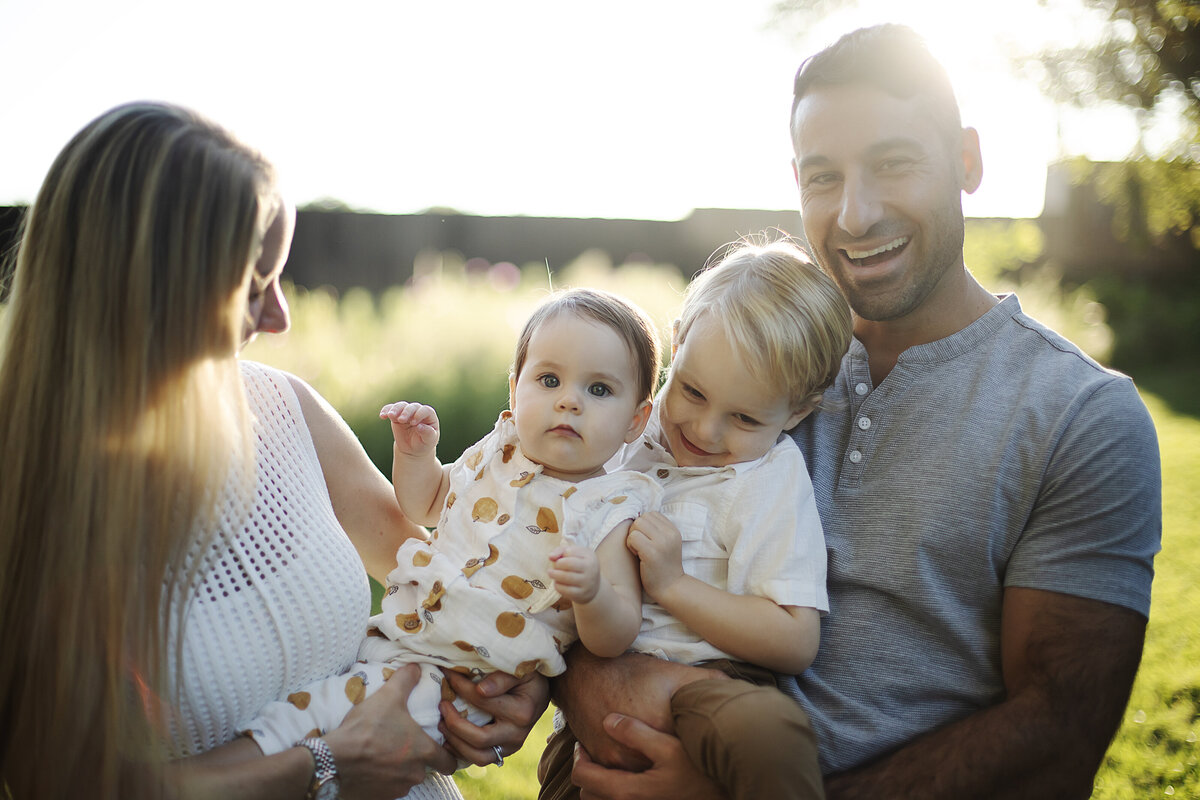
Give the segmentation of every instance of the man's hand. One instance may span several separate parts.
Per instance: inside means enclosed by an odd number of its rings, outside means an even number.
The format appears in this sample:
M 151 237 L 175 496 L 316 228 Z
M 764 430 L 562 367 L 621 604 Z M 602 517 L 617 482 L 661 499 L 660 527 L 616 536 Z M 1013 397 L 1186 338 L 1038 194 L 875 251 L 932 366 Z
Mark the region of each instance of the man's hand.
M 469 704 L 490 714 L 494 719 L 483 727 L 472 724 L 449 702 L 444 701 L 439 705 L 443 716 L 438 728 L 446 738 L 446 746 L 459 758 L 481 766 L 497 763 L 493 747 L 498 746 L 505 757 L 517 752 L 548 705 L 549 689 L 546 679 L 536 671 L 522 679 L 500 672 L 493 672 L 477 683 L 466 676 L 450 670 L 443 670 L 444 674 L 455 692 Z
M 640 574 L 643 588 L 650 597 L 660 602 L 662 597 L 673 583 L 683 577 L 682 556 L 682 537 L 677 527 L 665 516 L 657 511 L 641 515 L 633 521 L 626 539 L 626 546 L 638 557 Z
M 571 781 L 581 789 L 581 800 L 656 800 L 660 798 L 683 797 L 693 800 L 719 800 L 725 796 L 720 788 L 696 768 L 673 735 L 663 733 L 635 719 L 618 714 L 609 714 L 604 721 L 604 728 L 613 739 L 631 751 L 640 753 L 651 766 L 640 773 L 606 768 L 592 760 L 581 746 L 577 745 Z
M 431 406 L 401 401 L 385 405 L 380 412 L 380 418 L 390 420 L 396 448 L 400 452 L 410 456 L 427 456 L 434 453 L 440 436 L 440 425 L 435 411 Z
M 604 765 L 630 771 L 641 771 L 653 766 L 645 754 L 630 748 L 612 736 L 603 723 L 611 712 L 638 719 L 650 727 L 665 733 L 674 731 L 670 708 L 670 698 L 679 687 L 697 680 L 729 677 L 719 671 L 665 661 L 651 656 L 630 653 L 614 658 L 599 658 L 579 645 L 568 652 L 566 672 L 554 679 L 554 700 L 564 714 L 572 732 L 594 760 Z

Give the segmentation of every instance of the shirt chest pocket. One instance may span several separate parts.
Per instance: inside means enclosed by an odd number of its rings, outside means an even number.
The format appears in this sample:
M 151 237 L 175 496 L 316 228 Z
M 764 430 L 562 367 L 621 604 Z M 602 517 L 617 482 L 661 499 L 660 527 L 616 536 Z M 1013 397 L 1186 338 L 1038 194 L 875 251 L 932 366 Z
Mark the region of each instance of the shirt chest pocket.
M 685 571 L 694 574 L 688 567 L 689 563 L 708 560 L 727 561 L 728 555 L 711 530 L 708 507 L 699 503 L 683 501 L 675 501 L 662 504 L 661 512 L 679 529 L 682 541 L 682 555 Z

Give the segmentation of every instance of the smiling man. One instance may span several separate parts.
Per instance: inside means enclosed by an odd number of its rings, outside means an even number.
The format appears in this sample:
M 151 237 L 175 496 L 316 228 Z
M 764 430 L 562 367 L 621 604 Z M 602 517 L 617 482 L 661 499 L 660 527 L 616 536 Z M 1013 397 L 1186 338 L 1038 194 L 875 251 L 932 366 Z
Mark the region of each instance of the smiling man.
M 853 32 L 802 65 L 795 82 L 791 124 L 804 230 L 814 255 L 845 293 L 854 313 L 855 339 L 824 402 L 837 413 L 817 414 L 795 432 L 813 477 L 829 549 L 831 606 L 816 663 L 799 678 L 800 696 L 819 736 L 829 797 L 1088 797 L 1102 756 L 1120 720 L 1139 661 L 1161 528 L 1159 462 L 1153 425 L 1129 378 L 1102 368 L 1069 342 L 1023 313 L 1016 296 L 993 297 L 974 279 L 964 264 L 961 195 L 979 188 L 983 172 L 978 134 L 962 125 L 948 76 L 910 29 L 887 25 Z
M 1068 341 L 1024 314 L 1015 295 L 992 296 L 972 277 L 964 262 L 961 193 L 977 190 L 983 175 L 979 136 L 962 125 L 950 81 L 917 35 L 901 25 L 856 30 L 805 62 L 796 76 L 791 122 L 804 230 L 814 256 L 838 283 L 854 311 L 854 340 L 822 405 L 793 431 L 811 474 L 828 547 L 830 614 L 823 619 L 819 655 L 793 686 L 816 731 L 828 798 L 1089 797 L 1096 770 L 1121 717 L 1139 663 L 1161 530 L 1161 490 L 1156 434 L 1131 380 L 1101 367 Z M 659 710 L 676 687 L 700 676 L 627 656 L 604 663 L 575 657 L 554 695 L 586 750 L 577 755 L 572 777 L 588 798 L 719 797 L 691 768 Z

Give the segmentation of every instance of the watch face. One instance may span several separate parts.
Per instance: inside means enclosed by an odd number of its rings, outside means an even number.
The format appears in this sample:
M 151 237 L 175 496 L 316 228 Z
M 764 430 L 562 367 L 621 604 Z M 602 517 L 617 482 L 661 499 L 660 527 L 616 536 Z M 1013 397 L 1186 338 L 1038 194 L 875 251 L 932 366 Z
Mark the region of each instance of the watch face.
M 315 800 L 337 800 L 339 791 L 339 781 L 337 777 L 331 777 L 320 785 L 315 794 Z

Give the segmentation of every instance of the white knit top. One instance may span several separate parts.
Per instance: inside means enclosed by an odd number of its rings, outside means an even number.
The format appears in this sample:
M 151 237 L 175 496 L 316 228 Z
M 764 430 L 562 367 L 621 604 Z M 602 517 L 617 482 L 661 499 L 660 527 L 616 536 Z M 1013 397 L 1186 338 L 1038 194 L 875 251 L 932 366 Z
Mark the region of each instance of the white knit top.
M 358 554 L 335 517 L 317 455 L 297 397 L 283 372 L 245 361 L 242 370 L 257 439 L 257 482 L 253 507 L 238 499 L 236 476 L 227 485 L 219 532 L 205 549 L 197 542 L 191 557 L 202 559 L 184 625 L 179 716 L 169 721 L 172 754 L 191 755 L 227 742 L 268 703 L 320 678 L 343 672 L 353 662 L 367 624 L 371 601 L 367 576 Z M 168 675 L 174 675 L 175 647 L 169 649 Z

